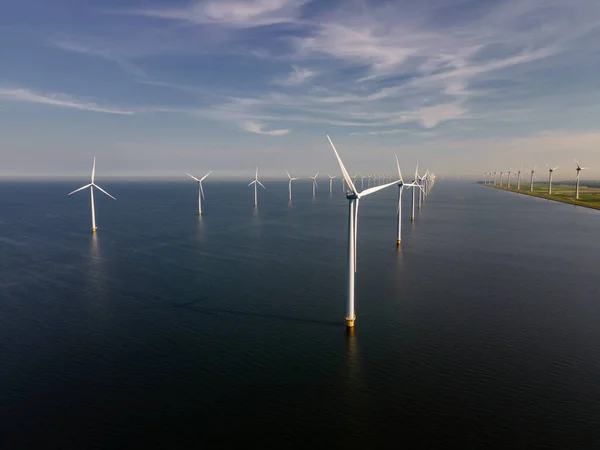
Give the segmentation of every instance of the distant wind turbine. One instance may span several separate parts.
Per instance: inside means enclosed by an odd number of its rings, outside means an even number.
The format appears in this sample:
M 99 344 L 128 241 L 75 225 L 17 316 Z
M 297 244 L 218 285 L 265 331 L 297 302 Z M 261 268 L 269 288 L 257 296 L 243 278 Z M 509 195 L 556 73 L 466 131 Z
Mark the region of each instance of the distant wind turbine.
M 329 192 L 331 196 L 332 193 L 332 189 L 333 179 L 337 176 L 333 176 L 329 174 L 328 173 L 329 179 L 329 189 L 330 187 Z
M 517 185 L 517 190 L 520 190 L 521 182 L 521 177 L 522 167 L 521 167 L 518 172 Z
M 535 167 L 531 170 L 530 177 L 530 191 L 533 192 L 534 177 L 536 168 L 538 166 L 533 166 Z
M 338 162 L 349 189 L 347 196 L 349 203 L 348 232 L 348 254 L 347 252 L 348 286 L 346 312 L 345 321 L 348 328 L 353 328 L 356 318 L 354 300 L 354 281 L 356 269 L 356 252 L 358 219 L 358 211 L 359 201 L 361 198 L 383 189 L 391 186 L 397 183 L 396 181 L 388 184 L 366 189 L 360 192 L 356 189 L 331 139 L 327 136 Z
M 414 188 L 417 187 L 421 187 L 416 183 L 414 182 L 410 184 L 406 184 L 404 183 L 397 155 L 395 155 L 396 160 L 399 179 L 398 184 L 399 189 L 398 192 L 398 198 L 397 221 L 397 245 L 400 245 L 401 241 L 401 226 L 402 204 L 402 195 L 404 187 Z
M 96 158 L 94 157 L 90 183 L 75 190 L 68 194 L 69 196 L 76 192 L 80 191 L 89 187 L 90 189 L 91 206 L 92 224 L 92 232 L 96 232 L 97 230 L 95 216 L 94 193 L 93 188 L 95 187 L 100 191 L 114 200 L 117 199 L 111 195 L 95 184 L 95 168 Z
M 553 172 L 560 167 L 558 166 L 552 168 L 547 165 L 546 166 L 548 167 L 549 171 L 549 180 L 548 195 L 551 195 L 552 193 L 552 182 Z
M 186 174 L 190 177 L 195 180 L 198 184 L 198 215 L 202 215 L 202 199 L 205 199 L 202 185 L 202 181 L 203 181 L 212 173 L 211 169 L 205 176 L 200 179 L 197 178 L 188 173 Z
M 315 197 L 316 189 L 317 185 L 318 186 L 317 182 L 317 178 L 319 173 L 318 171 L 313 177 L 310 177 L 312 181 L 312 196 Z
M 509 190 L 511 187 L 511 170 L 513 169 L 509 168 L 508 173 L 508 175 L 507 186 Z
M 575 198 L 578 199 L 579 199 L 579 187 L 580 177 L 580 173 L 582 170 L 586 170 L 589 168 L 585 167 L 581 167 L 579 163 L 575 160 L 576 166 L 577 164 L 576 173 L 576 194 Z
M 289 181 L 289 201 L 293 200 L 292 199 L 292 181 L 299 179 L 297 177 L 295 178 L 291 177 L 291 176 L 287 170 L 286 169 L 286 173 L 288 177 Z
M 254 180 L 250 182 L 248 186 L 254 185 L 254 206 L 257 206 L 257 185 L 261 185 L 262 188 L 266 190 L 265 186 L 258 180 L 258 168 L 257 166 L 255 174 L 255 178 Z

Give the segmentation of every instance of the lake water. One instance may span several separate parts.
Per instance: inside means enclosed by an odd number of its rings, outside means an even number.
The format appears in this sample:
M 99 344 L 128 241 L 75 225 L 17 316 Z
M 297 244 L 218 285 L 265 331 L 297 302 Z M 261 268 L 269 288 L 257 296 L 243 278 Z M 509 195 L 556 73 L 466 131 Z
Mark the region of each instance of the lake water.
M 287 182 L 266 182 L 255 210 L 252 190 L 246 183 L 206 180 L 203 217 L 196 216 L 197 192 L 194 182 L 101 182 L 117 201 L 96 193 L 98 233 L 92 236 L 88 192 L 65 195 L 85 182 L 32 184 L 0 182 L 0 448 L 134 448 L 144 443 L 155 448 L 225 448 L 259 445 L 280 448 L 380 448 L 463 447 L 592 449 L 600 444 L 600 212 L 490 189 L 480 185 L 439 180 L 413 225 L 410 221 L 410 191 L 404 195 L 402 247 L 396 249 L 395 222 L 397 188 L 393 187 L 361 200 L 356 285 L 356 330 L 349 335 L 344 327 L 347 205 L 338 180 L 332 197 L 325 180 L 313 200 L 308 182 L 294 185 L 294 202 L 287 202 Z

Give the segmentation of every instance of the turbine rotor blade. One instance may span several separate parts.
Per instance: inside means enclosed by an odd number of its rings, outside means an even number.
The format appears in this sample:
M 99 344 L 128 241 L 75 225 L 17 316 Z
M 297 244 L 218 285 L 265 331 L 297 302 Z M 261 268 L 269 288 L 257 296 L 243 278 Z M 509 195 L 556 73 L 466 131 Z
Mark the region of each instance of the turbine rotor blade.
M 93 167 L 91 177 L 91 184 L 93 184 L 95 180 L 95 170 L 96 158 L 94 157 L 93 163 Z
M 360 199 L 362 197 L 368 195 L 393 185 L 397 185 L 400 180 L 399 180 L 394 181 L 394 182 L 382 185 L 380 185 L 370 188 L 366 189 L 359 194 L 357 194 Z
M 115 200 L 117 199 L 111 195 L 107 192 L 105 191 L 97 185 L 93 183 L 92 182 L 92 186 L 95 187 L 106 195 Z
M 403 183 L 403 178 L 401 172 L 400 165 L 399 167 L 399 162 L 397 156 L 398 155 L 395 155 L 397 166 L 397 168 L 399 176 L 400 181 Z
M 199 185 L 201 193 L 202 199 L 205 199 L 202 183 L 200 182 L 199 181 Z
M 327 137 L 333 149 L 341 169 L 344 178 L 346 182 L 351 189 L 354 194 L 358 194 L 358 193 L 345 167 L 332 141 L 328 135 L 327 136 Z
M 247 185 L 250 186 L 255 183 L 256 183 L 257 180 L 254 180 L 252 181 Z
M 205 180 L 212 172 L 212 170 L 210 170 L 206 175 L 199 180 L 200 182 Z
M 188 176 L 195 180 L 195 181 L 199 182 L 202 181 L 188 173 L 187 174 Z
M 68 195 L 72 195 L 72 194 L 87 188 L 93 185 L 92 184 L 91 182 L 90 184 L 88 184 L 75 190 L 68 194 Z
M 260 181 L 256 180 L 256 182 L 266 190 L 266 188 Z

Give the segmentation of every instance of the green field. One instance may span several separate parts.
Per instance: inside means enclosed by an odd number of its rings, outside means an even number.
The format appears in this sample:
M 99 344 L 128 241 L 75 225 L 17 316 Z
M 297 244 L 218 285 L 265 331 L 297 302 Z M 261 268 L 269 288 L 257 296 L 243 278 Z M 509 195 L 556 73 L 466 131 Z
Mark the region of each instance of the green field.
M 584 183 L 580 184 L 579 200 L 575 200 L 575 186 L 568 184 L 552 183 L 552 195 L 548 195 L 548 183 L 534 183 L 534 188 L 533 192 L 529 190 L 529 183 L 522 183 L 520 191 L 516 189 L 516 183 L 512 184 L 510 189 L 505 186 L 501 187 L 498 185 L 486 185 L 495 188 L 513 192 L 561 202 L 600 210 L 600 188 L 596 187 L 587 187 Z

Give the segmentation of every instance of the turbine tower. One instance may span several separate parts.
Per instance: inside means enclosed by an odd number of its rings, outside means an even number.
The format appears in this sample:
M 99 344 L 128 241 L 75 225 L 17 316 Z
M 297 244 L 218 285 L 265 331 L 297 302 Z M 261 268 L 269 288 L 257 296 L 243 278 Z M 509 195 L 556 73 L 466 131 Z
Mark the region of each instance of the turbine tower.
M 312 193 L 313 199 L 315 196 L 317 184 L 317 182 L 316 180 L 319 173 L 320 172 L 317 172 L 314 177 L 310 177 L 312 181 Z
M 388 184 L 366 189 L 359 193 L 352 181 L 331 139 L 327 136 L 332 147 L 340 167 L 349 189 L 346 195 L 349 202 L 348 241 L 347 265 L 348 275 L 348 286 L 346 310 L 345 321 L 348 328 L 354 327 L 356 317 L 354 299 L 354 281 L 356 269 L 356 252 L 358 211 L 359 201 L 361 198 L 397 183 L 396 181 Z
M 580 173 L 582 170 L 586 170 L 589 168 L 585 167 L 581 167 L 579 163 L 575 160 L 576 166 L 577 164 L 576 173 L 576 194 L 575 198 L 578 199 L 579 199 L 579 189 Z
M 299 179 L 297 178 L 292 178 L 286 168 L 286 173 L 288 177 L 289 181 L 289 187 L 288 185 L 289 195 L 289 201 L 293 200 L 292 199 L 292 181 Z
M 206 179 L 212 172 L 212 170 L 205 175 L 205 176 L 200 179 L 197 178 L 188 173 L 186 174 L 198 183 L 198 215 L 202 215 L 202 205 L 201 201 L 205 198 L 202 185 L 202 181 Z
M 553 172 L 560 166 L 557 166 L 552 168 L 547 165 L 547 166 L 549 169 L 549 180 L 548 195 L 551 195 L 552 193 L 552 182 Z
M 522 167 L 521 167 L 518 172 L 517 185 L 517 190 L 520 190 L 521 178 Z
M 503 185 L 503 173 L 501 170 L 500 175 L 500 187 L 504 186 Z
M 89 187 L 90 189 L 91 206 L 92 226 L 92 232 L 96 232 L 97 230 L 95 216 L 94 193 L 93 188 L 95 187 L 100 191 L 114 200 L 117 199 L 111 195 L 95 184 L 95 166 L 96 158 L 94 157 L 90 183 L 75 190 L 68 194 L 69 196 L 76 192 L 80 191 Z
M 265 186 L 258 180 L 258 167 L 256 167 L 255 178 L 254 180 L 250 182 L 248 186 L 254 185 L 254 206 L 258 206 L 257 199 L 257 185 L 261 185 L 262 188 L 266 190 Z
M 531 170 L 530 177 L 530 191 L 533 192 L 534 177 L 536 168 L 538 166 L 533 166 L 535 167 Z
M 508 173 L 508 175 L 507 186 L 509 190 L 511 187 L 511 170 L 513 169 L 509 168 Z

